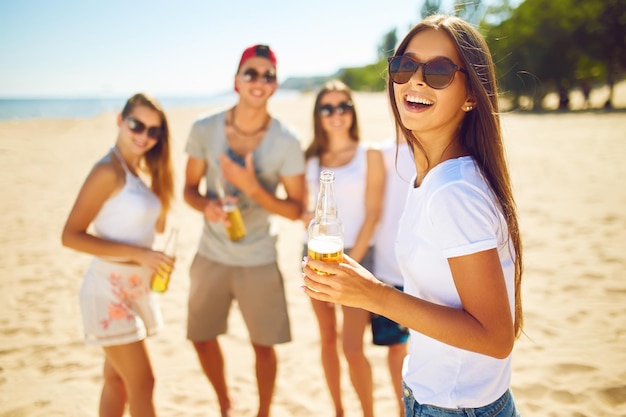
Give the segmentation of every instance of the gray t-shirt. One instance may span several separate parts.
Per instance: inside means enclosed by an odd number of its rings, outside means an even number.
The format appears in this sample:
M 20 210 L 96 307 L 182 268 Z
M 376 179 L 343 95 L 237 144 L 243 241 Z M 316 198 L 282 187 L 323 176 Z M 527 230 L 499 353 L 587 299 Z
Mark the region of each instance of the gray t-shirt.
M 276 261 L 276 233 L 271 224 L 271 215 L 251 198 L 236 192 L 238 199 L 238 203 L 247 232 L 245 238 L 234 243 L 230 240 L 222 223 L 212 223 L 205 220 L 204 227 L 198 250 L 199 254 L 211 260 L 229 265 L 240 266 L 250 266 L 267 264 Z M 304 154 L 299 141 L 293 132 L 273 117 L 271 123 L 263 139 L 253 153 L 253 159 L 258 181 L 269 193 L 276 193 L 281 177 L 304 174 L 305 169 Z M 225 129 L 225 121 L 226 111 L 195 120 L 192 127 L 185 150 L 189 156 L 207 161 L 207 169 L 205 175 L 207 196 L 216 196 L 215 182 L 220 178 L 219 155 L 229 153 Z

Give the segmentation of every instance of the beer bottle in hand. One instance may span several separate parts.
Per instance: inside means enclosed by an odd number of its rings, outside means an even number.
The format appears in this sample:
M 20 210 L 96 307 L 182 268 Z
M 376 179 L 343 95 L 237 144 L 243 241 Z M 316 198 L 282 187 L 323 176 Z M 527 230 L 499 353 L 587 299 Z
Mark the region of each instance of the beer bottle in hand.
M 343 227 L 338 214 L 334 191 L 334 172 L 327 170 L 323 170 L 320 174 L 320 187 L 315 210 L 315 216 L 308 225 L 308 256 L 310 259 L 321 260 L 325 262 L 342 262 L 344 245 L 343 238 Z
M 223 179 L 218 179 L 216 182 L 216 190 L 219 198 L 222 205 L 222 209 L 226 212 L 229 225 L 226 227 L 226 231 L 231 241 L 236 242 L 242 240 L 246 235 L 246 230 L 240 210 L 236 203 L 228 198 L 228 194 L 225 192 L 226 188 L 223 184 Z
M 167 290 L 170 281 L 171 273 L 173 268 L 162 262 L 158 269 L 153 276 L 151 282 L 151 288 L 154 292 L 163 293 Z M 172 229 L 168 237 L 163 251 L 165 255 L 175 260 L 175 255 L 177 243 L 177 237 L 178 229 Z

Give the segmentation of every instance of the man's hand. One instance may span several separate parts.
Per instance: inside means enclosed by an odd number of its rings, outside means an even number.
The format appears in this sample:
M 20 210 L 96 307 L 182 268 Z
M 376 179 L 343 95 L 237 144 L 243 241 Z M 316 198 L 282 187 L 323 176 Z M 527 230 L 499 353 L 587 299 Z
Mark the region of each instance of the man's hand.
M 245 155 L 245 164 L 243 167 L 231 159 L 226 154 L 221 154 L 219 158 L 223 178 L 235 187 L 248 196 L 251 196 L 261 187 L 256 177 L 252 151 Z

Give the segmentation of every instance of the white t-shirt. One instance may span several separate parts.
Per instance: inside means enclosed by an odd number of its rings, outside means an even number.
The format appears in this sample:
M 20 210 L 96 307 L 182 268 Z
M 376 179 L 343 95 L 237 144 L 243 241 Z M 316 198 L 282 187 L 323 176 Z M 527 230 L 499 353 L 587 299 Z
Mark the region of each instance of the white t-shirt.
M 480 171 L 470 156 L 442 162 L 428 173 L 420 187 L 410 189 L 400 224 L 396 247 L 396 254 L 405 281 L 404 292 L 437 304 L 458 308 L 462 306 L 448 263 L 448 258 L 460 256 L 497 248 L 504 274 L 512 316 L 514 316 L 514 268 L 513 249 L 509 245 L 507 226 L 498 204 Z M 503 360 L 450 346 L 412 330 L 409 355 L 405 363 L 404 378 L 418 402 L 447 408 L 478 407 L 486 405 L 498 399 L 509 387 L 511 371 L 511 355 Z
M 415 166 L 412 154 L 407 143 L 399 144 L 396 159 L 396 141 L 392 139 L 384 142 L 380 147 L 384 161 L 386 173 L 385 191 L 381 216 L 375 236 L 374 249 L 374 268 L 373 272 L 377 279 L 395 286 L 403 286 L 403 280 L 395 254 L 395 243 L 398 230 L 398 226 L 412 178 L 415 176 Z

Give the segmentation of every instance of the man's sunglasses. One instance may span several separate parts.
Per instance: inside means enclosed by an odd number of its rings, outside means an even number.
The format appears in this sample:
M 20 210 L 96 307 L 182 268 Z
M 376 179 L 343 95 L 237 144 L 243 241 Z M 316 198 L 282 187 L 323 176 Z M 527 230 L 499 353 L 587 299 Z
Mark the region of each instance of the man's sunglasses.
M 335 107 L 329 104 L 319 106 L 317 110 L 319 114 L 323 117 L 330 117 L 335 113 L 339 115 L 342 115 L 353 110 L 353 103 L 350 101 L 344 101 L 339 104 Z
M 436 58 L 430 61 L 424 63 L 416 61 L 413 57 L 406 55 L 388 57 L 388 67 L 389 75 L 392 81 L 397 84 L 404 84 L 408 82 L 418 70 L 422 66 L 422 78 L 427 85 L 434 89 L 443 89 L 449 86 L 453 81 L 455 72 L 458 71 L 468 74 L 466 70 L 453 63 L 449 58 Z
M 129 129 L 133 132 L 137 134 L 142 134 L 147 129 L 147 136 L 153 139 L 158 140 L 162 139 L 164 132 L 161 126 L 152 126 L 147 128 L 145 124 L 142 122 L 130 116 L 126 116 L 124 119 L 127 121 Z
M 249 83 L 257 81 L 260 77 L 262 82 L 266 84 L 274 84 L 277 80 L 276 74 L 272 73 L 268 71 L 261 75 L 256 69 L 252 68 L 248 68 L 241 74 L 244 81 Z

